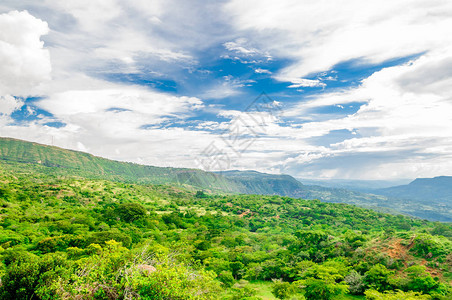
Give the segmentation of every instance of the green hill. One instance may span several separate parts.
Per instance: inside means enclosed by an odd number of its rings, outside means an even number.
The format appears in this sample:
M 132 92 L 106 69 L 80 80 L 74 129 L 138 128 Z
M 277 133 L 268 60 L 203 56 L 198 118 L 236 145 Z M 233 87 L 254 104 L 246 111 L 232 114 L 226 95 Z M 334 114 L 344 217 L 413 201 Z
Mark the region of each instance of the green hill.
M 196 189 L 201 189 L 212 192 L 277 195 L 290 196 L 296 196 L 303 189 L 303 185 L 290 176 L 286 175 L 273 175 L 260 173 L 260 177 L 240 176 L 224 176 L 220 173 L 206 172 L 198 169 L 170 168 L 149 166 L 111 160 L 99 157 L 86 153 L 9 138 L 0 138 L 0 160 L 13 163 L 24 163 L 34 165 L 42 171 L 55 172 L 59 174 L 77 175 L 86 178 L 94 178 L 127 182 L 140 183 L 165 184 L 169 183 Z
M 429 202 L 434 201 L 452 204 L 452 176 L 438 176 L 440 177 L 428 178 L 418 178 L 413 181 L 407 185 L 403 185 L 386 188 L 375 191 L 382 194 L 400 198 L 410 199 L 414 199 Z
M 352 204 L 385 212 L 410 215 L 432 220 L 452 222 L 452 205 L 437 205 L 430 197 L 428 201 L 415 199 L 362 193 L 340 188 L 323 187 L 314 185 L 305 185 L 288 175 L 268 174 L 252 171 L 228 171 L 215 173 L 194 169 L 154 167 L 125 162 L 120 162 L 99 157 L 86 153 L 14 139 L 6 138 L 0 138 L 0 160 L 17 169 L 22 169 L 24 164 L 38 172 L 45 174 L 77 176 L 90 179 L 101 179 L 131 183 L 154 184 L 170 184 L 187 188 L 193 190 L 203 190 L 210 193 L 254 194 L 287 196 L 295 198 L 312 199 L 319 199 L 327 202 Z
M 451 299 L 452 225 L 387 214 L 350 205 L 298 199 L 280 196 L 207 194 L 171 184 L 136 184 L 100 179 L 88 179 L 74 174 L 57 172 L 70 168 L 44 166 L 40 163 L 25 163 L 0 161 L 0 299 L 109 299 L 225 299 L 274 299 L 272 291 L 289 299 L 318 299 L 319 292 L 325 295 L 322 299 L 364 299 L 364 293 L 378 299 L 389 299 L 386 293 L 398 290 L 394 299 Z M 234 176 L 269 177 L 273 176 L 249 172 Z M 413 297 L 413 293 L 423 293 L 431 296 Z
M 240 192 L 240 187 L 216 174 L 194 169 L 172 168 L 165 168 L 141 165 L 132 163 L 115 161 L 99 157 L 86 153 L 75 151 L 8 138 L 0 138 L 0 159 L 5 161 L 32 164 L 51 168 L 51 170 L 62 174 L 75 174 L 82 177 L 93 178 L 99 178 L 111 180 L 160 184 L 169 183 L 190 185 L 194 187 L 231 192 Z

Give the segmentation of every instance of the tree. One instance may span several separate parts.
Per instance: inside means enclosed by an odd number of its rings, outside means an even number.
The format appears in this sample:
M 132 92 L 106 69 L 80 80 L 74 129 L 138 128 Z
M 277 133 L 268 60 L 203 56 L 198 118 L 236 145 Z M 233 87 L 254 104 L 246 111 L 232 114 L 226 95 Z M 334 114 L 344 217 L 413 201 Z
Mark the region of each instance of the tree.
M 354 270 L 352 270 L 344 279 L 344 281 L 348 284 L 350 293 L 354 295 L 358 295 L 363 293 L 364 289 L 363 276 Z
M 198 190 L 195 195 L 196 198 L 205 198 L 209 197 L 205 194 L 205 192 L 201 190 Z
M 234 277 L 233 277 L 231 272 L 229 271 L 222 271 L 218 276 L 218 280 L 223 283 L 223 284 L 226 288 L 230 288 L 234 283 Z
M 22 256 L 10 264 L 6 269 L 6 273 L 2 278 L 0 286 L 0 298 L 5 300 L 36 299 L 33 297 L 37 296 L 42 299 L 50 299 L 44 296 L 53 294 L 58 287 L 54 285 L 58 282 L 57 281 L 69 276 L 69 272 L 68 263 L 64 257 L 58 254 L 49 254 L 40 258 L 33 255 Z
M 370 270 L 365 273 L 364 279 L 364 283 L 369 287 L 378 291 L 383 291 L 392 289 L 392 287 L 389 280 L 391 275 L 393 274 L 393 272 L 388 270 L 384 265 L 380 264 L 375 264 Z
M 145 216 L 146 216 L 147 212 L 146 208 L 140 204 L 138 203 L 127 203 L 123 204 L 120 204 L 115 210 L 118 216 L 123 220 L 127 222 L 132 222 L 136 220 Z
M 232 271 L 234 278 L 239 279 L 239 278 L 242 274 L 244 270 L 244 264 L 238 261 L 235 261 L 230 263 L 230 267 Z
M 310 278 L 310 279 L 306 280 L 305 295 L 306 299 L 311 300 L 329 300 L 333 298 L 333 297 L 342 293 L 347 293 L 347 285 L 343 284 L 337 284 L 329 282 L 323 280 Z
M 418 292 L 428 293 L 432 290 L 438 287 L 439 283 L 432 278 L 428 272 L 426 272 L 426 267 L 419 265 L 415 265 L 406 269 L 404 273 L 407 273 L 409 279 L 406 285 L 406 289 Z
M 276 281 L 273 286 L 272 291 L 272 293 L 276 298 L 281 299 L 286 299 L 290 297 L 290 295 L 294 294 L 295 292 L 294 288 L 292 286 L 289 282 Z

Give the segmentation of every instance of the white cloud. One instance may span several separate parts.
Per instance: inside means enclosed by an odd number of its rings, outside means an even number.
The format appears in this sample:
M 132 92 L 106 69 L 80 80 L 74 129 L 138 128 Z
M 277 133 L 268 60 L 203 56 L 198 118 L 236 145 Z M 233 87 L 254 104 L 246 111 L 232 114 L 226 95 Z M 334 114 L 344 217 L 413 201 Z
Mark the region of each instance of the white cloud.
M 76 126 L 82 130 L 97 132 L 108 135 L 121 133 L 124 137 L 143 126 L 159 123 L 169 118 L 183 118 L 194 111 L 204 107 L 200 99 L 189 97 L 178 97 L 152 91 L 138 87 L 116 86 L 116 88 L 91 90 L 73 90 L 57 93 L 36 103 L 38 107 L 51 113 L 57 118 L 63 122 Z
M 235 53 L 232 57 L 228 55 L 222 56 L 225 58 L 229 58 L 235 60 L 241 61 L 242 63 L 249 64 L 256 64 L 273 60 L 271 56 L 268 52 L 260 50 L 251 46 L 251 43 L 245 38 L 239 38 L 234 41 L 227 42 L 222 45 L 229 51 Z
M 317 79 L 313 80 L 309 79 L 295 78 L 287 78 L 282 80 L 282 81 L 286 81 L 294 83 L 291 85 L 287 87 L 291 88 L 308 87 L 324 87 L 327 85 L 326 84 Z
M 12 120 L 4 116 L 0 120 L 0 134 L 22 138 L 77 149 L 112 158 L 150 164 L 195 167 L 193 159 L 217 137 L 216 131 L 230 127 L 230 121 L 193 123 L 196 131 L 180 125 L 204 106 L 200 99 L 159 93 L 142 87 L 121 85 L 94 78 L 100 74 L 144 72 L 165 78 L 181 78 L 178 69 L 197 67 L 199 53 L 223 45 L 231 59 L 245 63 L 258 74 L 271 74 L 277 80 L 291 83 L 288 87 L 324 87 L 328 80 L 341 80 L 340 75 L 329 71 L 338 63 L 354 60 L 358 63 L 379 63 L 386 60 L 422 53 L 421 57 L 406 64 L 381 70 L 363 81 L 358 87 L 309 96 L 303 104 L 286 109 L 282 117 L 265 119 L 265 124 L 251 125 L 261 136 L 234 163 L 234 168 L 276 172 L 280 170 L 313 177 L 364 177 L 373 178 L 427 176 L 443 174 L 452 169 L 451 127 L 452 63 L 452 7 L 450 1 L 338 1 L 230 1 L 224 7 L 224 14 L 217 13 L 218 3 L 172 1 L 49 1 L 24 3 L 36 18 L 25 12 L 0 14 L 0 112 L 7 116 L 22 106 L 22 101 L 9 95 L 25 96 L 39 93 L 47 97 L 34 104 L 52 113 L 66 127 L 54 128 L 43 125 L 50 119 L 42 118 L 24 125 L 5 125 Z M 221 99 L 242 94 L 241 88 L 254 82 L 225 76 L 210 86 L 196 87 L 202 98 Z M 209 112 L 218 112 L 218 106 L 225 109 L 219 113 L 223 117 L 240 116 L 251 122 L 252 115 L 230 110 L 227 103 L 212 100 L 215 104 Z M 286 67 L 273 73 L 256 63 L 267 62 L 273 57 L 280 58 Z M 343 107 L 341 114 L 318 113 L 324 106 Z M 364 103 L 358 111 L 345 117 L 350 103 Z M 20 4 L 7 0 L 0 8 L 7 11 Z M 328 138 L 335 131 L 345 131 L 343 139 Z M 46 48 L 40 40 L 48 31 L 48 25 L 39 19 L 48 21 L 52 30 L 45 38 Z M 286 117 L 294 123 L 284 123 Z M 51 75 L 50 56 L 53 69 Z
M 10 95 L 1 96 L 0 94 L 0 115 L 8 116 L 15 111 L 19 109 L 23 106 L 23 101 Z
M 332 144 L 320 152 L 328 156 L 328 161 L 332 163 L 336 160 L 353 161 L 354 157 L 360 153 L 369 159 L 364 165 L 343 164 L 335 167 L 337 176 L 357 178 L 361 176 L 368 178 L 381 178 L 422 176 L 426 177 L 441 174 L 449 174 L 452 169 L 452 147 L 447 146 L 452 142 L 452 81 L 451 62 L 452 52 L 449 48 L 430 52 L 411 62 L 398 66 L 386 68 L 365 79 L 359 87 L 313 97 L 310 101 L 286 112 L 292 116 L 301 116 L 311 109 L 327 106 L 355 102 L 365 103 L 356 113 L 340 118 L 303 124 L 299 132 L 303 137 L 322 137 L 336 130 L 347 130 L 355 134 L 353 138 Z M 317 171 L 313 171 L 317 176 L 321 175 L 323 157 L 319 157 Z M 371 159 L 382 155 L 381 159 Z
M 266 69 L 258 68 L 256 70 L 255 68 L 255 73 L 262 74 L 272 74 L 272 72 Z
M 97 89 L 85 90 L 70 90 L 53 93 L 48 97 L 33 103 L 39 108 L 47 111 L 55 117 L 51 120 L 47 119 L 40 119 L 24 124 L 11 124 L 0 131 L 1 136 L 17 137 L 32 141 L 49 144 L 53 142 L 56 146 L 89 152 L 101 156 L 109 158 L 153 165 L 178 167 L 182 166 L 193 167 L 193 156 L 201 151 L 201 147 L 205 147 L 212 138 L 207 132 L 185 130 L 181 128 L 164 128 L 160 126 L 169 121 L 173 122 L 182 121 L 204 106 L 200 99 L 191 97 L 179 97 L 153 91 L 141 87 L 114 85 L 105 82 L 105 88 L 99 85 Z M 65 126 L 58 128 L 43 125 L 50 121 L 64 122 Z M 7 119 L 1 118 L 0 123 L 4 123 Z M 16 107 L 11 104 L 10 110 Z
M 75 17 L 81 29 L 88 32 L 92 31 L 96 31 L 100 29 L 105 29 L 110 26 L 108 22 L 113 20 L 121 14 L 121 8 L 117 0 L 99 0 L 95 1 L 85 0 L 68 0 L 62 1 L 46 0 L 46 4 L 51 7 L 53 7 L 63 11 Z
M 452 44 L 452 1 L 414 1 L 410 0 L 392 1 L 373 0 L 369 1 L 354 0 L 329 2 L 323 1 L 308 1 L 288 0 L 284 1 L 260 0 L 243 1 L 233 0 L 224 5 L 225 11 L 232 16 L 235 27 L 245 35 L 253 37 L 251 41 L 278 57 L 287 57 L 295 62 L 275 75 L 276 79 L 284 80 L 298 78 L 330 69 L 340 62 L 356 59 L 369 63 L 378 63 L 386 60 L 405 56 L 440 48 Z
M 47 23 L 34 17 L 27 12 L 12 11 L 6 14 L 0 14 L 0 66 L 0 95 L 5 95 L 9 94 L 17 96 L 26 96 L 32 93 L 33 88 L 46 80 L 50 79 L 51 66 L 49 54 L 48 50 L 44 48 L 43 42 L 40 40 L 41 36 L 47 34 L 49 30 Z
M 234 51 L 240 54 L 248 56 L 251 55 L 255 55 L 259 53 L 260 52 L 256 49 L 252 48 L 245 48 L 247 47 L 243 44 L 246 44 L 247 40 L 242 38 L 232 42 L 227 42 L 223 44 L 226 49 L 230 51 Z
M 213 86 L 206 88 L 206 90 L 201 92 L 200 95 L 201 98 L 210 99 L 222 99 L 233 96 L 236 96 L 243 93 L 243 92 L 240 88 L 247 86 L 251 86 L 256 82 L 253 80 L 241 80 L 240 78 L 236 78 L 231 75 L 223 76 L 222 80 L 217 81 Z
M 334 177 L 341 178 L 358 178 L 377 179 L 426 177 L 432 177 L 441 174 L 449 175 L 452 168 L 452 80 L 451 51 L 445 48 L 437 51 L 432 51 L 412 61 L 402 65 L 386 68 L 363 80 L 360 86 L 335 92 L 312 96 L 308 102 L 285 110 L 282 117 L 304 118 L 305 114 L 312 115 L 312 110 L 326 106 L 344 107 L 343 104 L 357 102 L 364 103 L 356 113 L 344 116 L 340 114 L 325 120 L 312 120 L 299 125 L 288 126 L 278 119 L 267 118 L 264 124 L 256 124 L 252 121 L 259 118 L 239 111 L 225 110 L 220 112 L 221 117 L 240 118 L 247 123 L 241 131 L 252 130 L 260 136 L 234 164 L 239 169 L 255 168 L 259 170 L 273 170 L 277 169 L 303 177 L 324 178 Z M 339 141 L 320 146 L 316 141 L 326 141 L 330 132 L 341 131 L 350 132 Z M 216 128 L 227 129 L 231 122 L 223 122 Z

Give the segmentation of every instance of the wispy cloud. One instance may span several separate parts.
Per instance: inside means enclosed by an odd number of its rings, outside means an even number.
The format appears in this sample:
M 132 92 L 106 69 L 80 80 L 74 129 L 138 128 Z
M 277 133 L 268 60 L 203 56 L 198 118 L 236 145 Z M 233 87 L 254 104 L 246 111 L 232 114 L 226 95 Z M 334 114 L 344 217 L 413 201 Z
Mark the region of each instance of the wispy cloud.
M 232 168 L 289 173 L 303 177 L 359 177 L 376 178 L 444 175 L 452 169 L 451 128 L 452 62 L 452 3 L 445 1 L 378 1 L 319 2 L 305 1 L 236 0 L 207 3 L 203 1 L 124 1 L 112 0 L 90 1 L 20 1 L 4 0 L 0 6 L 0 134 L 47 143 L 54 140 L 57 145 L 87 151 L 107 157 L 150 164 L 195 167 L 193 160 L 236 116 L 251 117 L 242 111 L 263 89 L 282 104 L 284 113 L 276 119 L 269 119 L 259 128 L 261 134 L 258 140 L 234 162 Z

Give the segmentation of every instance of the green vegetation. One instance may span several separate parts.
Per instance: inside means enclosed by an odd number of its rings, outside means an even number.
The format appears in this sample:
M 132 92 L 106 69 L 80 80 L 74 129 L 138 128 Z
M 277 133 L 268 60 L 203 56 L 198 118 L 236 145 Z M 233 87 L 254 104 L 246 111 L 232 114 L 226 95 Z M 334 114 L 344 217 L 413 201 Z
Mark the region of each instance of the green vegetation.
M 253 171 L 230 171 L 214 173 L 193 169 L 171 168 L 164 168 L 114 161 L 94 156 L 86 153 L 74 151 L 7 138 L 0 138 L 0 160 L 12 163 L 26 163 L 37 172 L 63 176 L 78 176 L 83 178 L 108 180 L 129 183 L 152 184 L 169 184 L 189 189 L 193 191 L 200 190 L 210 193 L 258 194 L 287 196 L 295 198 L 314 199 L 335 203 L 346 203 L 395 214 L 401 213 L 428 219 L 448 222 L 452 221 L 450 201 L 416 200 L 410 201 L 393 198 L 389 199 L 385 196 L 360 193 L 347 190 L 308 185 L 304 185 L 289 175 L 281 175 L 265 174 Z
M 0 299 L 284 299 L 415 299 L 449 299 L 451 295 L 452 243 L 450 239 L 451 225 L 392 215 L 344 204 L 325 203 L 315 200 L 304 200 L 278 196 L 240 195 L 220 195 L 169 185 L 139 184 L 99 179 L 59 172 L 59 167 L 4 161 L 0 165 Z
M 406 207 L 405 211 L 409 213 L 416 211 L 416 216 L 423 218 L 434 218 L 441 221 L 452 221 L 452 176 L 440 176 L 433 178 L 419 178 L 411 182 L 410 184 L 375 190 L 374 192 L 395 199 L 401 199 L 410 200 L 404 202 L 409 202 L 414 201 L 417 205 L 417 209 Z M 403 202 L 403 200 L 399 200 L 399 202 Z

